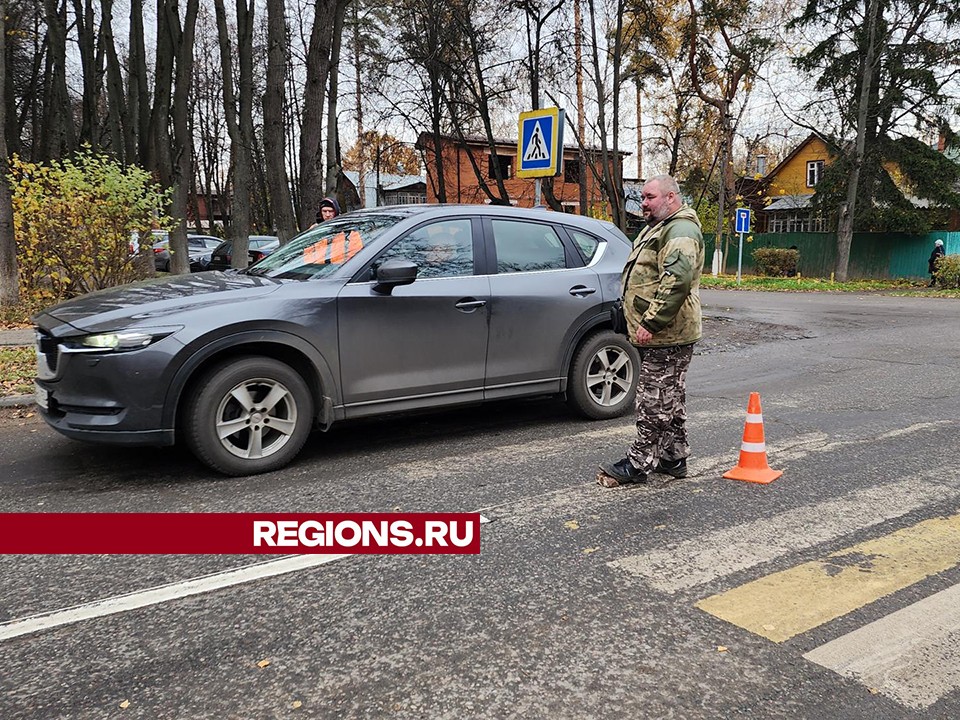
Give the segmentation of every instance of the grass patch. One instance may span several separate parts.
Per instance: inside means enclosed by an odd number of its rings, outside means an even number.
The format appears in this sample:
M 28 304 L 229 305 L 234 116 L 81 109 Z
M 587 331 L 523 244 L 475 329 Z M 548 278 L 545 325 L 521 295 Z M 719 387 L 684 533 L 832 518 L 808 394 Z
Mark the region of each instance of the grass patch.
M 924 281 L 902 279 L 890 280 L 853 280 L 841 283 L 822 278 L 742 276 L 739 287 L 735 275 L 726 275 L 714 276 L 705 273 L 701 278 L 701 287 L 716 289 L 780 291 L 785 292 L 880 292 L 885 294 L 951 297 L 960 298 L 960 289 L 929 288 Z
M 32 394 L 34 389 L 33 381 L 36 371 L 36 350 L 31 347 L 2 347 L 0 351 L 0 396 L 25 395 Z

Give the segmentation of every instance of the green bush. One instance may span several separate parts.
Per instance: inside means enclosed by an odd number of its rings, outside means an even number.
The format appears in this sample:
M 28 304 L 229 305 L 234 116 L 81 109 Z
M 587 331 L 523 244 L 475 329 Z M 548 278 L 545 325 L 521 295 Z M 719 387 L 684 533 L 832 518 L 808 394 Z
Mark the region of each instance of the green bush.
M 960 288 L 960 254 L 952 254 L 940 258 L 937 262 L 935 276 L 937 281 L 942 287 L 949 288 Z
M 789 249 L 766 247 L 753 250 L 752 255 L 757 274 L 774 277 L 792 276 L 796 275 L 799 258 L 799 250 Z
M 139 253 L 131 253 L 133 237 L 148 236 L 152 227 L 169 227 L 172 220 L 156 212 L 169 201 L 169 192 L 162 192 L 147 172 L 135 166 L 123 167 L 104 155 L 93 153 L 87 146 L 72 158 L 43 164 L 26 162 L 15 156 L 11 161 L 10 181 L 13 194 L 14 228 L 17 244 L 21 301 L 29 307 L 48 304 L 95 290 L 128 282 L 148 274 L 152 265 L 152 253 L 148 243 L 140 244 Z

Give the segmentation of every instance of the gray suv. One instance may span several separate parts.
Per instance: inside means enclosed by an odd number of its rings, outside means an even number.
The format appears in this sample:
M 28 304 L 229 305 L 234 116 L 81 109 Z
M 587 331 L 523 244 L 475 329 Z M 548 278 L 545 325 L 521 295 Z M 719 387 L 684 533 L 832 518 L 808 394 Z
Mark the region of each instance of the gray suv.
M 186 444 L 203 463 L 224 474 L 241 475 L 276 470 L 294 459 L 313 429 L 326 429 L 339 420 L 540 394 L 563 396 L 581 415 L 597 419 L 616 417 L 632 407 L 639 362 L 634 346 L 610 329 L 609 307 L 619 294 L 619 275 L 630 250 L 630 241 L 611 224 L 577 216 L 508 207 L 419 205 L 378 208 L 342 215 L 305 232 L 246 270 L 152 279 L 76 298 L 37 314 L 38 372 L 35 397 L 45 420 L 63 435 L 80 440 L 131 445 Z

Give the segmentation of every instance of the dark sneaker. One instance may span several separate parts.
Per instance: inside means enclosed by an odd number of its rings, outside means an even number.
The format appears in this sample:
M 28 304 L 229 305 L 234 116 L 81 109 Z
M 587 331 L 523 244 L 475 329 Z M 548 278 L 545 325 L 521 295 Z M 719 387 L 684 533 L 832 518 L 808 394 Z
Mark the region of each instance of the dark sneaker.
M 642 484 L 647 482 L 647 475 L 635 468 L 628 458 L 625 458 L 615 463 L 607 462 L 601 463 L 599 467 L 604 474 L 617 481 L 617 484 Z M 606 487 L 615 487 L 618 485 L 603 485 Z
M 667 474 L 675 478 L 685 478 L 687 475 L 687 469 L 686 458 L 673 461 L 665 460 L 660 460 L 654 472 Z

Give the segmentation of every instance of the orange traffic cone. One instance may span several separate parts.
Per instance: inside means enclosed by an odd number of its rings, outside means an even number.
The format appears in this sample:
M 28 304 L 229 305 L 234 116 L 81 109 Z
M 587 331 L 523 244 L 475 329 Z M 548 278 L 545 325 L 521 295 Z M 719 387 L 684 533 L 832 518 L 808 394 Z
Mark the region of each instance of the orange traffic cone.
M 749 399 L 746 419 L 738 464 L 732 469 L 724 474 L 724 478 L 732 479 L 763 484 L 769 483 L 781 476 L 782 472 L 770 468 L 767 463 L 762 414 L 759 393 L 751 392 Z

